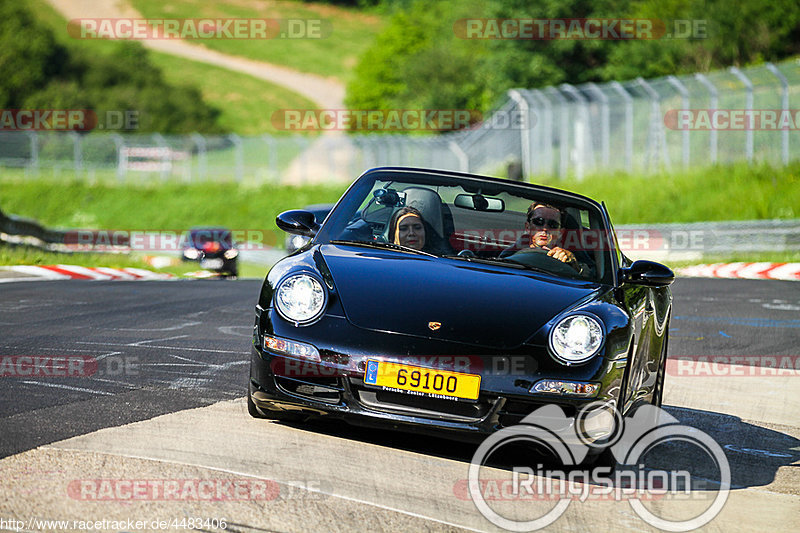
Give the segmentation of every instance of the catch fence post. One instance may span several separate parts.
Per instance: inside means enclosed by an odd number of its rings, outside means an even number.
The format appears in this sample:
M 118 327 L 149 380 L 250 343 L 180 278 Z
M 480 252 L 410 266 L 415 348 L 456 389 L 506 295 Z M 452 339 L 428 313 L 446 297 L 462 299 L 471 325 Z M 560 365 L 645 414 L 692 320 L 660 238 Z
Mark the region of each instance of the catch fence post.
M 529 180 L 531 175 L 531 149 L 530 128 L 528 127 L 530 123 L 530 107 L 526 99 L 520 94 L 519 90 L 513 89 L 508 91 L 509 98 L 511 97 L 524 115 L 526 122 L 521 125 L 520 132 L 521 159 L 523 179 L 525 181 Z
M 601 109 L 601 159 L 605 170 L 608 170 L 610 163 L 610 118 L 609 101 L 607 96 L 594 82 L 590 82 L 585 85 L 597 98 L 600 103 Z
M 630 173 L 633 169 L 633 98 L 623 86 L 617 81 L 611 81 L 609 86 L 616 91 L 623 99 L 625 103 L 625 143 L 625 164 L 626 170 Z
M 207 180 L 207 144 L 205 138 L 197 132 L 191 134 L 190 138 L 191 138 L 197 148 L 197 155 L 199 168 L 198 172 L 201 180 Z M 190 179 L 191 181 L 191 174 Z
M 710 107 L 712 111 L 716 112 L 718 105 L 718 91 L 717 89 L 706 76 L 700 73 L 696 73 L 695 78 L 710 92 Z M 713 165 L 717 163 L 718 151 L 718 133 L 715 128 L 711 128 L 709 145 L 710 153 L 710 161 Z
M 678 78 L 673 75 L 667 76 L 667 81 L 677 90 L 681 97 L 681 104 L 684 110 L 688 110 L 690 105 L 689 97 L 689 93 L 686 87 Z M 690 130 L 686 128 L 682 130 L 682 160 L 684 169 L 689 168 L 690 158 Z
M 772 74 L 778 78 L 782 86 L 781 105 L 783 113 L 789 114 L 789 84 L 787 79 L 773 63 L 769 62 L 766 63 L 766 67 Z M 789 128 L 783 128 L 781 133 L 782 137 L 782 161 L 784 166 L 789 164 Z
M 741 70 L 736 67 L 730 67 L 729 71 L 743 83 L 746 89 L 746 111 L 752 111 L 753 105 L 753 87 L 752 83 L 744 74 Z M 745 132 L 746 136 L 746 143 L 745 147 L 747 160 L 750 164 L 753 159 L 754 143 L 753 128 L 747 128 Z M 752 119 L 752 113 L 750 113 L 751 121 Z

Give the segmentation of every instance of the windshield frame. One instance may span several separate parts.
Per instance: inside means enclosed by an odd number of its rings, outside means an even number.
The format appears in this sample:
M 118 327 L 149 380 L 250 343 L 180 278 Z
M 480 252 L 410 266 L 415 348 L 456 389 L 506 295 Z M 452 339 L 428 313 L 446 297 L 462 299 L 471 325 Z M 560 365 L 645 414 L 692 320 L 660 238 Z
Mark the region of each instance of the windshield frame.
M 502 192 L 521 197 L 539 199 L 543 197 L 560 205 L 581 207 L 595 212 L 597 221 L 604 228 L 594 228 L 602 231 L 601 253 L 605 264 L 603 275 L 579 279 L 613 286 L 617 281 L 616 241 L 609 233 L 613 230 L 604 205 L 585 196 L 550 187 L 508 180 L 454 172 L 403 167 L 381 167 L 367 171 L 354 181 L 333 208 L 320 229 L 312 240 L 312 244 L 328 244 L 332 241 L 344 241 L 340 234 L 332 235 L 332 231 L 340 229 L 348 223 L 374 188 L 376 181 L 393 182 L 431 187 L 438 186 L 460 186 L 466 190 L 475 192 L 479 190 L 488 195 L 498 194 Z M 557 277 L 571 278 L 554 273 L 550 273 Z M 503 265 L 499 260 L 496 264 Z

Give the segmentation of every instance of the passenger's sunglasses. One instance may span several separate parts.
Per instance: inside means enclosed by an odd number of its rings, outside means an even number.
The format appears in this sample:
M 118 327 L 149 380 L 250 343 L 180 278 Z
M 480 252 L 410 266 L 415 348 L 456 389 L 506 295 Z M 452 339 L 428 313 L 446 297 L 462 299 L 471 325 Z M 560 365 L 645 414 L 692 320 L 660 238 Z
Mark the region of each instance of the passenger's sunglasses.
M 534 217 L 529 219 L 530 224 L 536 227 L 545 227 L 545 225 L 550 229 L 560 229 L 561 225 L 560 221 L 553 219 L 546 219 L 543 217 Z

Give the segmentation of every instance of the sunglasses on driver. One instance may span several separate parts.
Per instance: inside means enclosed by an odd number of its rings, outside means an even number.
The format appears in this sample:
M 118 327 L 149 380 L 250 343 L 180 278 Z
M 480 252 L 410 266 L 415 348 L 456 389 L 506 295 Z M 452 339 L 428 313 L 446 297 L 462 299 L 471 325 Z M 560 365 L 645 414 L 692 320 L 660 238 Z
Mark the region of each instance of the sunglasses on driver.
M 547 226 L 547 228 L 552 229 L 558 229 L 561 227 L 561 223 L 559 220 L 551 219 L 546 219 L 543 217 L 533 217 L 528 220 L 531 225 L 537 227 L 543 227 Z

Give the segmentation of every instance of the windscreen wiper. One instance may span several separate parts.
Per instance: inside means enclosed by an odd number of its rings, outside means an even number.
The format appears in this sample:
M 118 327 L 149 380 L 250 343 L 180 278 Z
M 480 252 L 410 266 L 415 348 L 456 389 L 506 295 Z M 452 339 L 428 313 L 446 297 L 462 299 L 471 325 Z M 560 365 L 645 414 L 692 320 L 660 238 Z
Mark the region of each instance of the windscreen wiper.
M 379 241 L 369 241 L 347 240 L 331 240 L 330 244 L 344 244 L 360 246 L 372 248 L 388 249 L 407 252 L 432 257 L 438 257 L 437 255 L 419 250 L 409 247 L 387 242 Z
M 452 255 L 443 256 L 452 259 L 457 259 L 485 264 L 502 264 L 503 266 L 520 267 L 524 268 L 527 266 L 505 258 L 485 258 L 474 256 Z
M 493 265 L 501 264 L 501 265 L 522 270 L 528 270 L 546 274 L 553 275 L 553 273 L 546 270 L 528 265 L 509 258 L 502 257 L 490 258 L 482 258 L 474 256 L 445 255 L 444 257 L 453 259 L 457 259 L 484 264 L 495 264 Z

